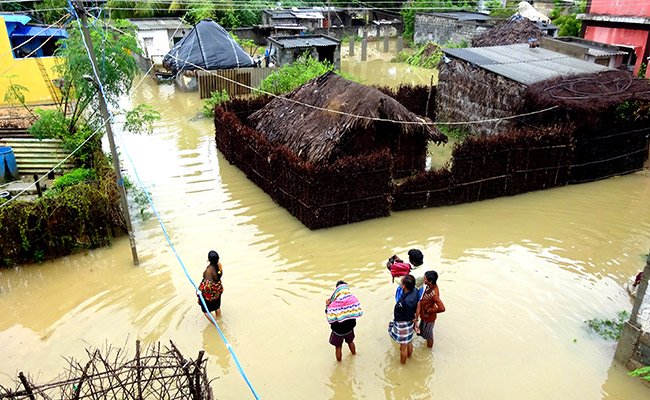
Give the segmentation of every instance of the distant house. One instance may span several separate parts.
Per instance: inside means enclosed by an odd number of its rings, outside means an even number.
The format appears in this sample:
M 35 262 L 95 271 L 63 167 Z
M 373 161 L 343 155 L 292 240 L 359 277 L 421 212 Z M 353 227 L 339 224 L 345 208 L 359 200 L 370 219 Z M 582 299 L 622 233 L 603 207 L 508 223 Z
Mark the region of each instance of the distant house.
M 642 1 L 614 2 L 610 0 L 593 0 L 588 3 L 586 14 L 580 14 L 576 17 L 582 20 L 583 26 L 584 38 L 588 40 L 615 45 L 622 49 L 627 49 L 630 53 L 623 63 L 632 66 L 635 74 L 640 70 L 642 64 L 647 63 L 650 55 L 650 2 Z M 650 69 L 647 69 L 645 77 L 650 78 Z
M 135 18 L 127 20 L 136 26 L 136 34 L 140 47 L 143 51 L 143 57 L 148 60 L 138 60 L 145 71 L 149 69 L 152 62 L 155 65 L 162 65 L 162 61 L 164 57 L 174 45 L 178 43 L 192 27 L 184 22 L 179 18 L 164 18 L 136 19 Z
M 574 37 L 568 37 L 548 38 L 542 37 L 540 40 L 540 46 L 546 49 L 578 58 L 583 60 L 612 68 L 620 68 L 623 64 L 623 59 L 629 54 L 615 46 Z
M 417 13 L 415 17 L 414 34 L 414 42 L 418 44 L 429 42 L 444 44 L 451 42 L 459 43 L 465 41 L 469 43 L 476 37 L 488 34 L 491 29 L 504 24 L 503 19 L 497 19 L 483 13 L 460 11 L 452 12 L 422 13 Z M 552 37 L 557 35 L 558 29 L 554 24 L 537 21 L 532 21 L 526 18 L 527 25 L 533 26 L 539 30 L 541 34 L 547 35 Z M 517 17 L 513 17 L 511 22 L 516 25 Z M 539 36 L 538 32 L 535 37 Z
M 53 55 L 58 46 L 58 41 L 67 37 L 67 32 L 63 29 L 28 24 L 31 19 L 29 16 L 16 14 L 0 14 L 0 104 L 7 104 L 4 98 L 8 90 L 14 85 L 20 85 L 27 89 L 22 91 L 27 104 L 43 104 L 56 102 L 60 96 L 60 92 L 54 81 L 59 78 L 54 69 L 58 60 Z
M 327 27 L 326 17 L 321 10 L 315 9 L 300 9 L 296 8 L 290 10 L 286 9 L 276 10 L 264 10 L 262 16 L 262 24 L 274 26 L 283 25 L 304 26 L 309 30 L 311 29 Z
M 473 37 L 486 31 L 495 25 L 496 21 L 486 14 L 473 12 L 458 11 L 456 12 L 420 13 L 415 14 L 414 31 L 414 43 L 419 44 L 430 42 L 442 44 L 454 42 L 470 41 Z
M 267 38 L 271 59 L 276 66 L 281 66 L 291 64 L 303 54 L 308 53 L 315 59 L 319 61 L 328 61 L 334 65 L 336 69 L 340 69 L 340 41 L 325 35 L 311 35 L 307 36 L 287 36 L 271 37 Z

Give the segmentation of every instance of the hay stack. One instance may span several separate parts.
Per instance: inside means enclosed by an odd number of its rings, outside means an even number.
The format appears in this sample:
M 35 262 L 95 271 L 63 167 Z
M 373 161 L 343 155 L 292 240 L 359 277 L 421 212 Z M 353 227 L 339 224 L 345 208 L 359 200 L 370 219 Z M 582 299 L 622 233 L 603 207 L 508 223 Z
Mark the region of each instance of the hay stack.
M 472 47 L 484 47 L 527 43 L 530 38 L 538 39 L 545 34 L 531 21 L 526 18 L 519 18 L 517 19 L 511 19 L 497 26 L 474 38 L 472 41 Z
M 408 110 L 393 98 L 382 93 L 377 89 L 349 81 L 333 73 L 327 73 L 308 82 L 283 98 L 276 98 L 249 117 L 249 123 L 273 143 L 284 145 L 305 161 L 314 163 L 331 162 L 343 156 L 373 153 L 384 144 L 396 141 L 402 135 L 418 135 L 439 143 L 446 142 L 446 137 L 435 129 L 433 125 L 419 124 L 427 121 Z M 393 123 L 387 120 L 418 122 L 414 124 Z M 325 111 L 321 109 L 334 110 L 342 113 Z

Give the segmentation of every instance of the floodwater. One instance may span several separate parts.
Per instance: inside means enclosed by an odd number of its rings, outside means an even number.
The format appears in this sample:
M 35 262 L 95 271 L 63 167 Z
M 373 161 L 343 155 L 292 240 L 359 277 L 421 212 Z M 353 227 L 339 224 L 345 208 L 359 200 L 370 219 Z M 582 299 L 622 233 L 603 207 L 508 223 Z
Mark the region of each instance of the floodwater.
M 341 47 L 341 70 L 358 79 L 362 83 L 368 85 L 397 87 L 401 84 L 414 85 L 427 85 L 436 84 L 438 79 L 438 73 L 437 69 L 428 69 L 397 62 L 390 62 L 395 56 L 396 43 L 394 39 L 389 42 L 389 52 L 383 52 L 383 41 L 369 42 L 367 48 L 367 61 L 361 61 L 361 47 L 360 43 L 356 43 L 354 56 L 349 56 L 349 43 L 343 43 Z M 406 48 L 404 52 L 411 53 L 411 49 Z
M 211 120 L 194 118 L 200 109 L 197 93 L 175 93 L 172 86 L 158 86 L 146 80 L 133 97 L 135 103 L 148 102 L 163 114 L 152 135 L 118 137 L 124 167 L 135 181 L 134 168 L 150 194 L 178 255 L 194 280 L 200 279 L 210 249 L 219 250 L 224 268 L 223 316 L 217 319 L 255 390 L 265 399 L 528 399 L 641 399 L 650 396 L 650 389 L 612 360 L 616 344 L 585 330 L 585 319 L 612 318 L 621 310 L 631 311 L 632 303 L 622 285 L 645 264 L 644 256 L 650 248 L 650 175 L 648 171 L 591 183 L 458 206 L 393 213 L 390 217 L 311 232 L 276 204 L 216 151 Z M 65 356 L 84 361 L 86 347 L 124 346 L 134 356 L 136 338 L 147 344 L 172 340 L 186 357 L 194 357 L 205 348 L 212 386 L 218 399 L 253 398 L 216 329 L 200 314 L 194 291 L 155 219 L 134 219 L 140 267 L 132 266 L 128 238 L 120 238 L 108 247 L 44 263 L 0 271 L 0 383 L 6 384 L 22 370 L 40 383 L 55 377 L 66 366 Z M 397 347 L 385 331 L 391 318 L 395 288 L 383 263 L 393 253 L 404 255 L 409 248 L 423 249 L 426 267 L 440 272 L 439 287 L 448 311 L 438 317 L 434 350 L 427 349 L 423 339 L 416 339 L 414 357 L 401 366 Z M 356 328 L 357 355 L 352 357 L 345 347 L 341 364 L 336 362 L 324 313 L 324 303 L 339 278 L 348 281 L 366 311 Z

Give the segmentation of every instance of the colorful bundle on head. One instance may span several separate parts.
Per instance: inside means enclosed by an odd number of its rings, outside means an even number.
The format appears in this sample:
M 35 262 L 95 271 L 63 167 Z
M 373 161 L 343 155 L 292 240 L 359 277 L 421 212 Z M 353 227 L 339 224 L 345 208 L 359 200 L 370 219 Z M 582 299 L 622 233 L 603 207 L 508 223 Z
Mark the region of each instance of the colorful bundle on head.
M 340 322 L 350 319 L 356 319 L 363 315 L 363 312 L 359 301 L 355 296 L 351 294 L 349 287 L 345 284 L 340 284 L 330 297 L 330 302 L 326 310 L 326 316 L 329 323 Z

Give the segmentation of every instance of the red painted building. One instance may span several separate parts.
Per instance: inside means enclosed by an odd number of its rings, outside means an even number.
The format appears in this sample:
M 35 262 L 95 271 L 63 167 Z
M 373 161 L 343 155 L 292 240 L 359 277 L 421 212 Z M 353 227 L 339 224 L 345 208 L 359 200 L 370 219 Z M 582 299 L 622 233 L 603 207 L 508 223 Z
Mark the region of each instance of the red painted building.
M 592 0 L 587 2 L 586 14 L 582 14 L 577 17 L 583 21 L 583 35 L 585 39 L 598 42 L 616 45 L 623 49 L 630 49 L 630 56 L 626 63 L 634 68 L 635 75 L 643 63 L 649 65 L 650 49 L 650 0 Z M 646 77 L 650 79 L 650 67 L 646 72 Z

